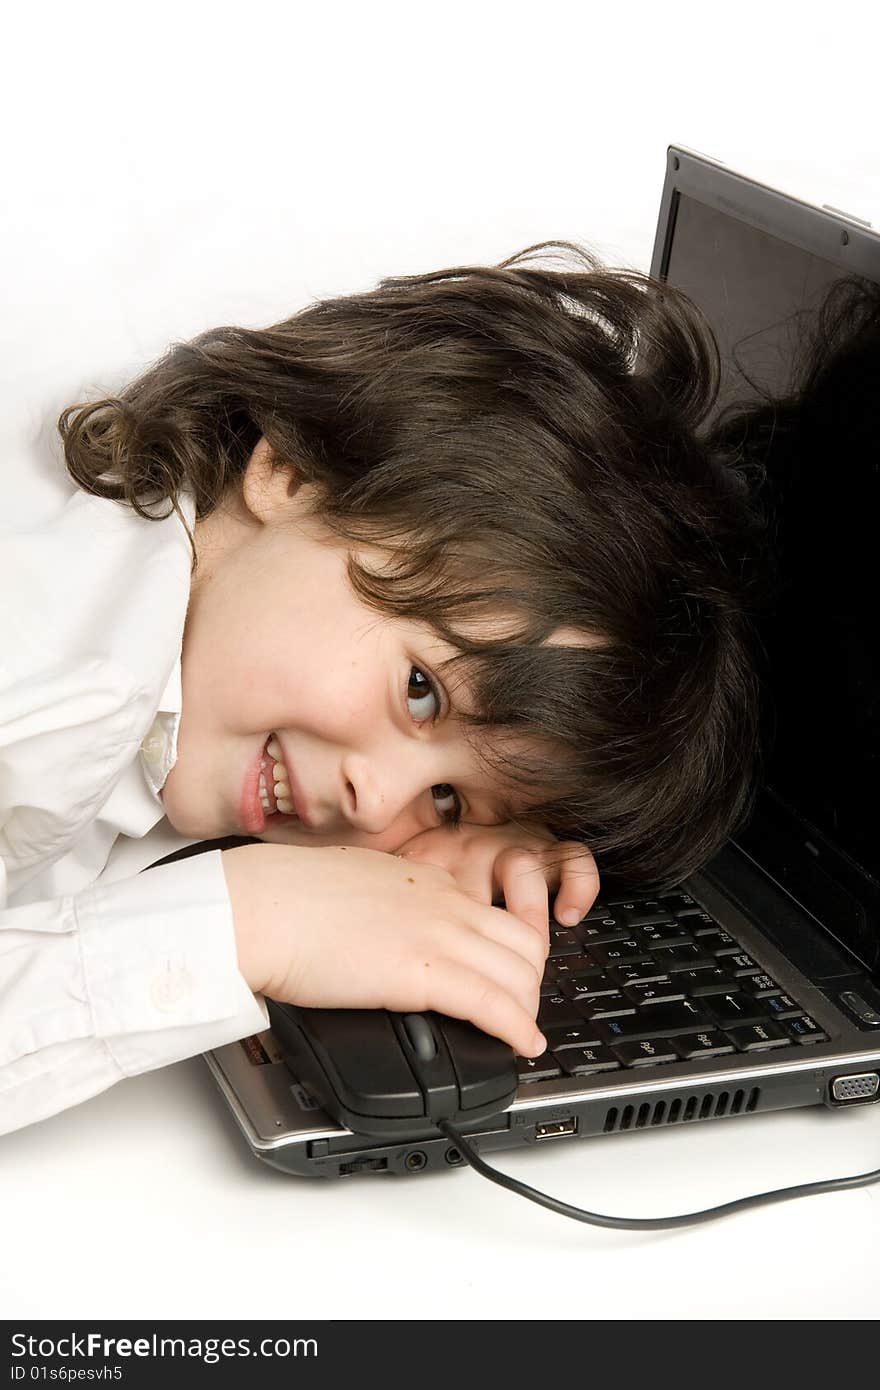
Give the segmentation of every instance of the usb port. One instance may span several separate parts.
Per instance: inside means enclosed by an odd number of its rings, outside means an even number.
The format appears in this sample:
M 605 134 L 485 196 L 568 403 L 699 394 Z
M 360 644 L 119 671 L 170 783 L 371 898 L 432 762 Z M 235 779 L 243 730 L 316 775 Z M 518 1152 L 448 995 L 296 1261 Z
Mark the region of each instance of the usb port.
M 577 1118 L 573 1117 L 565 1120 L 536 1124 L 535 1135 L 536 1140 L 548 1139 L 577 1134 Z

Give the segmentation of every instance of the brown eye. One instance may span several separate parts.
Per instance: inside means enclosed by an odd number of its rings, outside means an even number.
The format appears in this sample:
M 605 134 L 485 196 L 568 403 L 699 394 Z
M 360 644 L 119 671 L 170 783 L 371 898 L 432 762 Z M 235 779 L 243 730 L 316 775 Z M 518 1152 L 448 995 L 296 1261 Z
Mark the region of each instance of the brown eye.
M 407 689 L 407 702 L 413 718 L 418 722 L 435 719 L 440 712 L 440 702 L 431 680 L 417 666 L 411 665 Z
M 461 816 L 461 807 L 459 799 L 453 787 L 449 784 L 435 784 L 431 789 L 437 811 L 443 819 L 457 825 Z

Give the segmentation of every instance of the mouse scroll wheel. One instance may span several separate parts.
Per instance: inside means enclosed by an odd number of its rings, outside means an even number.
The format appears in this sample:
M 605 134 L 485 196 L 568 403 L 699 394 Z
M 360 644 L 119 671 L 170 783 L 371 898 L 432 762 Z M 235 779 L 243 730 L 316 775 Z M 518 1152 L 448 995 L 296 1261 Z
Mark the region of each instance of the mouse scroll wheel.
M 427 1019 L 421 1014 L 403 1014 L 402 1019 L 403 1025 L 410 1043 L 417 1057 L 422 1061 L 432 1061 L 437 1054 L 437 1047 L 433 1032 Z

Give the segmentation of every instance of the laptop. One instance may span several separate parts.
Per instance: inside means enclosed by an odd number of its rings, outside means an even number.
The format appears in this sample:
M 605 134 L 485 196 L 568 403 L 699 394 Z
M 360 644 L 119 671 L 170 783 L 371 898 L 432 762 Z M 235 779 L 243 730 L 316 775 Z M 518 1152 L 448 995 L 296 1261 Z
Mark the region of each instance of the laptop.
M 684 148 L 670 146 L 650 273 L 684 290 L 706 314 L 722 351 L 722 382 L 712 427 L 764 463 L 775 515 L 779 568 L 776 600 L 761 633 L 765 657 L 765 765 L 753 814 L 742 831 L 698 872 L 664 894 L 602 894 L 586 918 L 571 930 L 554 927 L 538 1019 L 550 1047 L 540 1059 L 519 1059 L 518 1093 L 508 1110 L 462 1129 L 481 1153 L 810 1105 L 840 1109 L 880 1099 L 880 823 L 874 801 L 880 781 L 880 648 L 878 644 L 875 528 L 880 517 L 876 390 L 880 343 L 880 238 L 867 223 L 831 208 L 812 206 Z M 270 1030 L 204 1054 L 211 1073 L 254 1157 L 290 1174 L 329 1176 L 444 1170 L 463 1161 L 453 1145 L 434 1129 L 414 1140 L 367 1139 L 335 1123 L 291 1070 Z

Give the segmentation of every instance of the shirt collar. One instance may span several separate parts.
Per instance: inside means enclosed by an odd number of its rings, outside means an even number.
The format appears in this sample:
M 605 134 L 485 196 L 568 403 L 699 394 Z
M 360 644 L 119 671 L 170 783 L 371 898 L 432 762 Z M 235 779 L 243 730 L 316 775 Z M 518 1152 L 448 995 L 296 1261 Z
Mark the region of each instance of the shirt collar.
M 155 718 L 140 747 L 140 759 L 148 785 L 157 798 L 177 757 L 177 740 L 182 707 L 182 634 L 181 647 L 178 651 L 159 701 Z M 196 508 L 193 496 L 187 492 L 181 492 L 178 501 L 187 524 L 192 529 L 195 524 Z
M 177 757 L 177 740 L 182 706 L 181 662 L 178 654 L 160 700 L 156 716 L 146 736 L 140 746 L 140 756 L 146 779 L 152 791 L 158 796 Z

